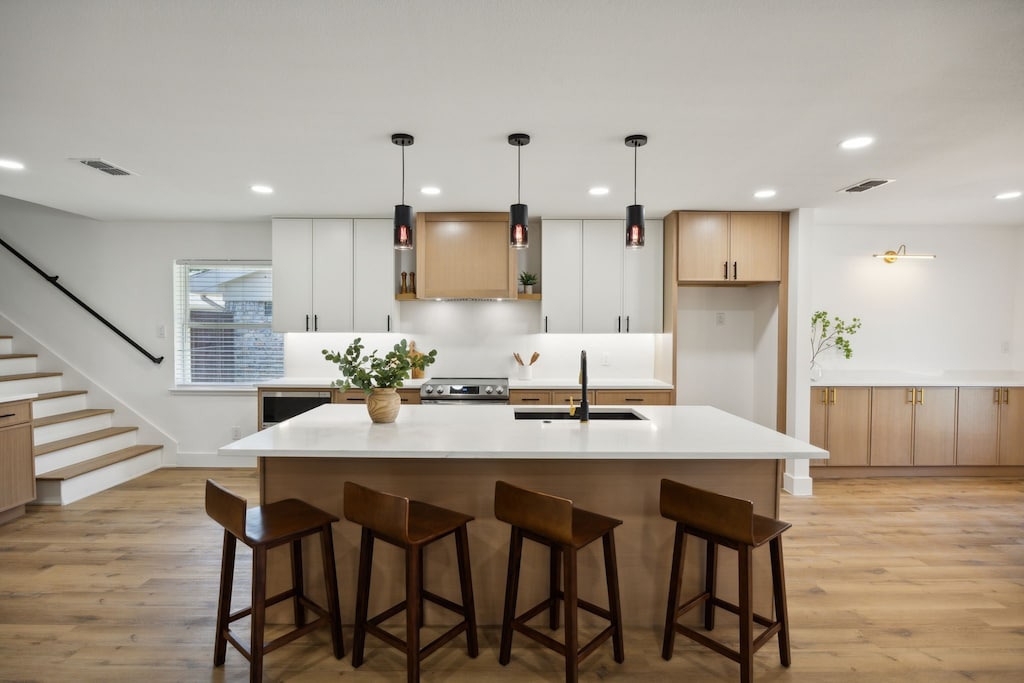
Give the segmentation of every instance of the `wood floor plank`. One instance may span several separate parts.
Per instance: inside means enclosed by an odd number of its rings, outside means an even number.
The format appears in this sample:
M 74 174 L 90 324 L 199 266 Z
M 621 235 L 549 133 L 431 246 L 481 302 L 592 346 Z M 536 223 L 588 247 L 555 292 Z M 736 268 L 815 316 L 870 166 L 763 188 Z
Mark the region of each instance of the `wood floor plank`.
M 784 539 L 794 661 L 789 670 L 780 665 L 774 641 L 754 657 L 757 683 L 963 683 L 1017 683 L 1024 673 L 1024 479 L 895 478 L 891 479 L 815 481 L 815 496 L 782 498 L 781 517 L 794 525 Z M 247 662 L 230 648 L 224 668 L 212 667 L 213 630 L 222 531 L 203 512 L 203 484 L 210 477 L 256 502 L 257 478 L 252 470 L 165 469 L 62 508 L 30 507 L 27 515 L 0 527 L 0 681 L 246 681 Z M 663 683 L 669 680 L 738 681 L 738 665 L 679 638 L 672 661 L 660 659 L 660 627 L 626 629 L 626 662 L 615 664 L 609 647 L 602 647 L 581 665 L 581 682 Z M 497 664 L 498 629 L 485 627 L 480 634 L 481 656 L 469 660 L 459 638 L 424 661 L 423 683 L 559 682 L 565 679 L 558 656 L 517 636 L 509 666 Z M 290 644 L 266 657 L 267 681 L 404 681 L 404 658 L 395 650 L 369 642 L 364 666 L 354 671 L 349 657 L 337 662 L 330 654 L 329 636 L 325 630 Z M 251 560 L 246 548 L 237 552 L 235 609 L 247 603 Z M 735 643 L 734 616 L 719 612 L 716 636 Z M 352 591 L 354 577 L 339 576 L 340 591 Z M 344 615 L 346 646 L 351 644 L 351 615 Z M 671 539 L 651 539 L 651 548 L 666 548 Z M 502 586 L 477 586 L 475 591 L 502 591 Z

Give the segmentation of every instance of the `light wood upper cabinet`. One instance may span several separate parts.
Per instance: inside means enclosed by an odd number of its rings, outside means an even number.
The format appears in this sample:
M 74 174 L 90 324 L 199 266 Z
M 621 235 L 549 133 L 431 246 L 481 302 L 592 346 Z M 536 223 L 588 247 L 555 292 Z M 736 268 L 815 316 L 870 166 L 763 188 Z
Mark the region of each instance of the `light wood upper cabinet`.
M 509 246 L 507 213 L 418 213 L 416 238 L 417 298 L 516 298 L 517 289 L 516 254 Z
M 872 390 L 870 462 L 872 466 L 899 465 L 937 466 L 955 464 L 956 389 L 952 387 L 877 387 Z
M 830 452 L 829 460 L 819 463 L 836 466 L 869 465 L 871 417 L 871 389 L 867 387 L 813 387 L 810 392 L 811 406 L 811 443 Z
M 720 283 L 778 282 L 781 278 L 781 245 L 782 225 L 781 214 L 774 212 L 680 212 L 678 224 L 677 257 L 678 281 L 688 283 L 699 282 Z

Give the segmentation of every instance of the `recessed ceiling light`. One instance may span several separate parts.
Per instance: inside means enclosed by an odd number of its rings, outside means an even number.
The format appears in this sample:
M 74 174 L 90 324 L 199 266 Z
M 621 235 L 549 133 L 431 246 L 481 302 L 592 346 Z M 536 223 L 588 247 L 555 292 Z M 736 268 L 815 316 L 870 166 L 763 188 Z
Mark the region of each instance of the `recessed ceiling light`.
M 609 194 L 609 187 L 603 187 L 599 186 L 597 187 L 593 187 L 588 190 L 589 194 L 593 196 L 603 196 Z
M 426 186 L 421 188 L 421 193 L 425 195 L 438 195 L 441 193 L 441 189 L 438 187 L 430 186 Z
M 5 159 L 0 159 L 0 168 L 12 170 L 21 170 L 25 169 L 24 164 L 13 160 Z
M 764 199 L 771 198 L 776 195 L 776 191 L 773 189 L 763 189 L 755 192 L 754 195 L 755 198 Z
M 1002 200 L 1014 199 L 1018 198 L 1022 196 L 1022 191 L 1008 191 L 995 195 L 995 199 Z
M 847 139 L 841 142 L 839 146 L 843 149 L 850 150 L 863 148 L 869 146 L 874 143 L 874 138 L 869 136 L 860 136 Z
M 251 185 L 251 191 L 255 193 L 262 194 L 272 194 L 274 191 L 272 187 L 265 185 Z

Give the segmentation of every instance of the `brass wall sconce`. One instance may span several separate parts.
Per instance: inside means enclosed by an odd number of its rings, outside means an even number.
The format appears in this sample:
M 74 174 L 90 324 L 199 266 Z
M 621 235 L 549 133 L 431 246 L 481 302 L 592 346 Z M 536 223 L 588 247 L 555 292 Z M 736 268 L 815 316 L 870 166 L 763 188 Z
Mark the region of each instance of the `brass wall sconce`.
M 896 251 L 890 250 L 883 253 L 872 254 L 874 258 L 881 258 L 887 263 L 893 263 L 900 259 L 932 259 L 936 258 L 936 254 L 907 254 L 905 245 L 901 244 Z

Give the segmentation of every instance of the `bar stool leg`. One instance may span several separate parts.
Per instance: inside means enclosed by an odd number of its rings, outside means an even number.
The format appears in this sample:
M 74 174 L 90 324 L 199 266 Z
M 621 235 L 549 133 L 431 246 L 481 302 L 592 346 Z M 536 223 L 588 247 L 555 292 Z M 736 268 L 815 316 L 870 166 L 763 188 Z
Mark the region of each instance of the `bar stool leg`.
M 624 660 L 624 651 L 622 621 L 616 558 L 613 532 L 609 531 L 603 538 L 603 545 L 605 560 L 605 570 L 610 614 L 613 628 L 613 645 L 614 661 L 621 664 Z
M 374 538 L 370 529 L 363 527 L 361 535 L 361 539 L 357 585 L 356 610 L 354 628 L 352 658 L 352 666 L 357 669 L 363 662 L 369 595 Z
M 780 622 L 780 630 L 778 634 L 778 642 L 781 662 L 783 666 L 790 667 L 791 659 L 788 612 L 786 598 L 784 568 L 781 535 L 769 542 L 770 547 L 773 581 L 774 601 L 777 621 Z
M 741 544 L 738 550 L 739 598 L 739 624 L 740 638 L 739 642 L 741 677 L 741 683 L 752 683 L 753 677 L 753 621 L 752 598 L 752 578 L 751 547 Z
M 479 653 L 479 648 L 477 634 L 477 624 L 475 610 L 475 602 L 472 584 L 467 527 L 463 524 L 456 532 L 455 537 L 461 587 L 463 608 L 465 613 L 467 642 L 467 650 L 470 658 L 476 658 Z
M 422 548 L 407 548 L 405 553 L 406 559 L 406 619 L 407 679 L 408 683 L 418 683 L 420 671 L 420 651 L 419 626 L 422 618 L 421 611 L 422 605 L 420 587 L 422 563 Z
M 342 659 L 345 653 L 341 627 L 340 606 L 337 581 L 332 529 L 330 524 L 321 528 L 320 534 L 324 576 L 328 610 L 330 614 L 330 620 L 333 650 L 336 659 Z
M 225 529 L 222 552 L 222 562 L 215 639 L 214 666 L 221 666 L 225 663 L 227 641 L 225 635 L 227 630 L 233 584 L 236 544 L 236 538 Z
M 250 649 L 251 658 L 250 667 L 250 683 L 262 683 L 263 675 L 264 640 L 266 595 L 267 548 L 263 546 L 256 546 L 253 551 L 252 607 Z
M 510 547 L 505 599 L 502 623 L 502 629 L 499 653 L 499 663 L 505 665 L 509 664 L 513 632 L 511 623 L 515 617 L 523 541 L 522 532 L 514 525 L 511 529 Z
M 426 566 L 423 560 L 423 546 L 417 546 L 415 550 L 419 556 L 417 560 L 418 564 L 418 592 L 419 596 L 418 605 L 418 619 L 417 628 L 422 628 L 424 625 L 424 601 L 423 597 Z
M 577 553 L 575 548 L 568 547 L 563 550 L 564 584 L 563 593 L 564 597 L 565 625 L 565 647 L 566 683 L 575 683 L 578 679 L 579 658 L 578 627 Z
M 295 594 L 293 598 L 294 622 L 297 628 L 305 625 L 305 609 L 302 604 L 300 599 L 304 594 L 304 585 L 303 572 L 301 539 L 295 539 L 290 544 L 292 583 Z
M 559 627 L 559 601 L 560 579 L 561 550 L 557 544 L 551 543 L 549 546 L 550 550 L 549 569 L 549 597 L 550 601 L 549 616 L 549 625 L 552 630 L 557 630 Z
M 683 562 L 685 558 L 686 540 L 685 529 L 681 523 L 677 523 L 676 526 L 669 585 L 669 591 L 662 651 L 662 658 L 669 661 L 672 657 L 676 630 L 675 626 L 679 604 L 679 595 L 681 586 Z
M 706 540 L 705 589 L 705 592 L 709 595 L 704 607 L 704 615 L 705 629 L 709 631 L 713 630 L 715 626 L 715 605 L 714 601 L 716 597 L 717 585 L 717 566 L 718 544 L 710 540 Z

